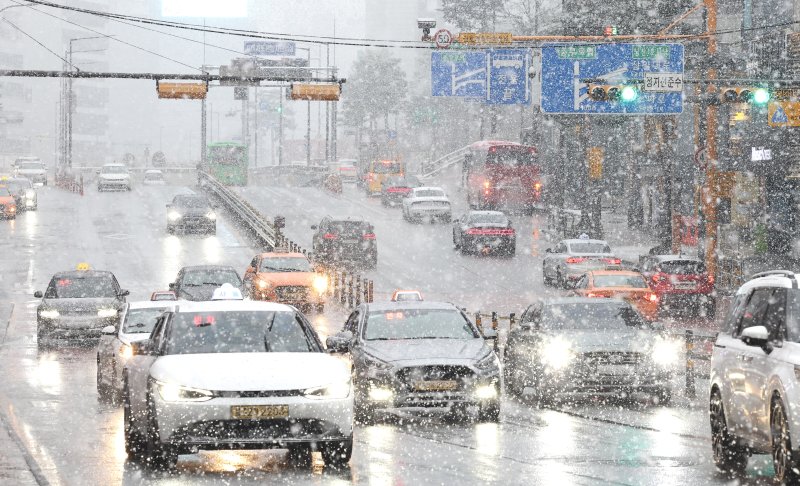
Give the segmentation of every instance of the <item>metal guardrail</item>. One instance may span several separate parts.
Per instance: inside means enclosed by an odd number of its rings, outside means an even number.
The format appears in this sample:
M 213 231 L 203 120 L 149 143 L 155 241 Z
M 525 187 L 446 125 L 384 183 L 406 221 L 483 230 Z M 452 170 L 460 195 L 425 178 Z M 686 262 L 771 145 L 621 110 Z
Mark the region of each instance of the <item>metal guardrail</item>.
M 84 195 L 84 179 L 82 175 L 77 178 L 71 174 L 69 175 L 60 175 L 55 177 L 55 183 L 56 187 L 67 190 L 71 192 L 79 194 L 82 196 Z
M 250 169 L 251 176 L 261 178 L 261 182 L 267 184 L 274 182 L 291 185 L 304 186 L 309 186 L 322 185 L 326 177 L 331 171 L 331 167 L 325 165 L 319 166 L 270 165 Z
M 450 153 L 433 161 L 427 162 L 423 162 L 421 168 L 419 176 L 422 179 L 429 178 L 446 169 L 455 165 L 460 162 L 463 162 L 466 154 L 469 153 L 469 146 L 466 146 Z
M 200 172 L 198 176 L 199 185 L 204 189 L 212 193 L 235 217 L 239 223 L 244 226 L 269 249 L 280 248 L 285 248 L 293 252 L 298 252 L 311 257 L 312 255 L 295 242 L 287 238 L 263 215 L 241 196 L 206 173 Z M 328 294 L 333 297 L 335 301 L 348 308 L 360 305 L 362 301 L 369 303 L 373 302 L 373 281 L 352 272 L 343 271 L 333 267 L 326 267 L 322 270 L 328 279 Z

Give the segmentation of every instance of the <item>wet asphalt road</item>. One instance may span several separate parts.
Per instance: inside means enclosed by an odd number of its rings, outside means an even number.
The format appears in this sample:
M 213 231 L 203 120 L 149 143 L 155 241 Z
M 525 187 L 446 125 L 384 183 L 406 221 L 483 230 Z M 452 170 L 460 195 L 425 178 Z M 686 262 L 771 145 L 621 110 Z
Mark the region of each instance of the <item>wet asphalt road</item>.
M 381 425 L 357 428 L 354 454 L 350 469 L 331 472 L 318 458 L 310 469 L 288 467 L 281 451 L 203 453 L 182 457 L 175 474 L 151 474 L 125 462 L 121 408 L 98 402 L 95 386 L 95 351 L 90 348 L 70 348 L 39 352 L 36 345 L 34 291 L 43 289 L 52 274 L 86 260 L 95 268 L 113 270 L 124 287 L 131 291 L 131 300 L 146 299 L 152 290 L 164 289 L 181 265 L 222 262 L 242 270 L 256 251 L 226 219 L 219 220 L 217 237 L 166 235 L 164 203 L 188 187 L 136 187 L 132 193 L 97 193 L 91 188 L 83 198 L 51 187 L 40 190 L 40 211 L 20 215 L 16 222 L 0 221 L 0 310 L 13 308 L 10 319 L 0 314 L 0 410 L 13 433 L 19 437 L 45 482 L 53 485 L 114 484 L 247 484 L 251 483 L 408 485 L 415 484 L 608 484 L 652 485 L 727 484 L 729 480 L 713 471 L 702 381 L 695 403 L 678 397 L 670 408 L 640 403 L 586 403 L 543 409 L 514 400 L 504 400 L 501 423 L 449 424 L 437 417 L 391 416 Z M 541 257 L 522 251 L 513 260 L 464 258 L 450 249 L 448 228 L 403 223 L 397 210 L 390 210 L 350 189 L 337 199 L 315 190 L 264 189 L 243 191 L 266 214 L 286 213 L 287 221 L 305 215 L 308 225 L 318 222 L 323 212 L 359 206 L 368 212 L 380 239 L 380 265 L 374 273 L 377 299 L 396 287 L 418 287 L 431 298 L 451 300 L 474 310 L 518 311 L 536 296 L 556 291 L 541 288 Z M 766 456 L 752 459 L 745 484 L 765 484 L 772 469 Z M 313 321 L 323 335 L 339 330 L 345 313 L 332 307 Z M 535 216 L 517 223 L 523 235 L 520 248 L 534 244 Z M 297 241 L 307 246 L 308 231 L 292 223 L 287 230 L 297 232 Z

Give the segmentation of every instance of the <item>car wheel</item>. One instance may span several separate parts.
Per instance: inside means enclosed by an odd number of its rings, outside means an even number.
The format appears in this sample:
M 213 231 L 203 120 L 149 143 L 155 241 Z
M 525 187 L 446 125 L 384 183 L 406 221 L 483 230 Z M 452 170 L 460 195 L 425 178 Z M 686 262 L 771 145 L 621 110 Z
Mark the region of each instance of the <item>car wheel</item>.
M 288 447 L 287 462 L 291 465 L 297 467 L 309 467 L 312 462 L 311 448 L 309 444 L 296 444 Z
M 716 305 L 715 298 L 708 296 L 704 304 L 705 317 L 709 319 L 714 319 L 715 317 Z
M 174 468 L 177 462 L 177 454 L 171 445 L 162 443 L 159 438 L 154 408 L 152 403 L 152 399 L 148 396 L 148 410 L 147 417 L 148 421 L 144 454 L 144 458 L 147 466 L 153 469 L 168 470 Z
M 466 404 L 460 403 L 454 403 L 451 407 L 446 417 L 446 418 L 450 423 L 459 424 L 466 422 L 469 418 L 469 414 L 468 409 Z
M 748 451 L 737 444 L 737 438 L 728 432 L 724 407 L 721 396 L 719 391 L 713 390 L 710 402 L 710 421 L 712 437 L 712 443 L 713 459 L 717 469 L 726 474 L 738 475 L 744 472 L 748 461 Z
M 544 265 L 544 263 L 542 266 L 543 282 L 545 286 L 551 286 L 553 282 L 551 278 L 547 276 L 546 269 Z
M 456 232 L 457 231 L 453 230 L 453 245 L 456 250 L 460 249 L 460 245 L 456 237 Z
M 96 387 L 98 394 L 98 398 L 102 401 L 108 401 L 109 397 L 109 390 L 108 386 L 104 383 L 104 379 L 99 355 L 98 354 L 96 361 Z
M 350 460 L 352 455 L 353 442 L 351 438 L 346 440 L 324 443 L 320 445 L 320 450 L 325 464 L 333 468 L 339 468 L 346 467 Z
M 506 392 L 512 396 L 518 398 L 522 396 L 524 388 L 524 386 L 518 386 L 518 383 L 516 366 L 512 366 L 512 363 L 508 360 L 504 360 L 503 366 L 504 380 Z M 509 352 L 507 348 L 505 352 Z
M 500 414 L 500 401 L 495 401 L 480 405 L 478 420 L 482 422 L 490 422 L 495 423 L 499 422 Z
M 772 441 L 772 451 L 773 465 L 775 473 L 775 480 L 780 484 L 798 484 L 800 481 L 800 473 L 798 473 L 798 462 L 794 456 L 790 434 L 789 426 L 784 407 L 779 398 L 774 398 L 771 410 L 770 426 Z
M 557 287 L 562 289 L 566 288 L 566 282 L 563 276 L 560 271 L 561 270 L 557 270 L 556 277 L 556 285 Z
M 123 420 L 124 432 L 125 450 L 131 460 L 137 461 L 141 459 L 145 448 L 145 442 L 135 427 L 131 410 L 129 392 L 126 384 L 123 393 Z
M 505 256 L 509 258 L 513 258 L 515 255 L 516 251 L 516 247 L 515 246 L 511 246 L 507 248 L 505 252 Z
M 42 328 L 37 326 L 37 347 L 41 350 L 50 348 L 49 338 Z

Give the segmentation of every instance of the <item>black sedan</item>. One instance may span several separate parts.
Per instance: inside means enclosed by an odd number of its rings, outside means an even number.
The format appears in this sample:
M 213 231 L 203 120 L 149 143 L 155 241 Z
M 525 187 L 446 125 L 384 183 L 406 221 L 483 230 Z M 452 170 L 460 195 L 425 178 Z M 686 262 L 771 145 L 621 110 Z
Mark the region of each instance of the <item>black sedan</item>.
M 511 222 L 504 213 L 497 211 L 471 211 L 454 222 L 453 231 L 453 242 L 456 249 L 460 250 L 462 254 L 471 253 L 489 254 L 494 253 L 511 257 L 515 255 L 516 245 L 516 234 Z
M 381 201 L 383 206 L 394 206 L 402 204 L 402 199 L 408 196 L 411 192 L 413 188 L 420 187 L 421 183 L 417 177 L 413 176 L 393 176 L 388 178 L 383 182 L 381 190 Z
M 216 234 L 216 215 L 215 208 L 206 197 L 202 195 L 191 194 L 189 195 L 179 195 L 175 196 L 170 204 L 167 204 L 167 231 L 173 234 L 176 230 L 191 231 L 199 231 L 212 234 Z
M 169 289 L 174 292 L 178 299 L 194 301 L 204 301 L 211 300 L 214 290 L 227 283 L 238 289 L 242 289 L 242 279 L 233 267 L 217 265 L 184 266 L 178 273 L 175 281 L 169 284 Z

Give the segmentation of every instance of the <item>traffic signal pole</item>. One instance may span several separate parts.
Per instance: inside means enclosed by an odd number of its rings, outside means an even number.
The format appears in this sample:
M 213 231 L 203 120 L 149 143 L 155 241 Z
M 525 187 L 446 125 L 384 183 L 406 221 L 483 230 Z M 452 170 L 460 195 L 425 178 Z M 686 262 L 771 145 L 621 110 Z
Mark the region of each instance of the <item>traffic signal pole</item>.
M 705 188 L 702 195 L 703 209 L 705 220 L 705 253 L 706 269 L 709 275 L 716 277 L 718 260 L 717 255 L 717 199 L 719 191 L 717 180 L 717 170 L 716 166 L 718 155 L 717 138 L 717 108 L 713 103 L 705 104 L 706 113 L 705 138 L 707 160 Z M 715 35 L 717 27 L 717 7 L 716 0 L 704 0 L 706 15 L 707 51 L 711 65 L 706 75 L 708 99 L 713 99 L 717 89 L 714 82 L 717 78 L 717 70 L 714 63 L 717 48 Z

